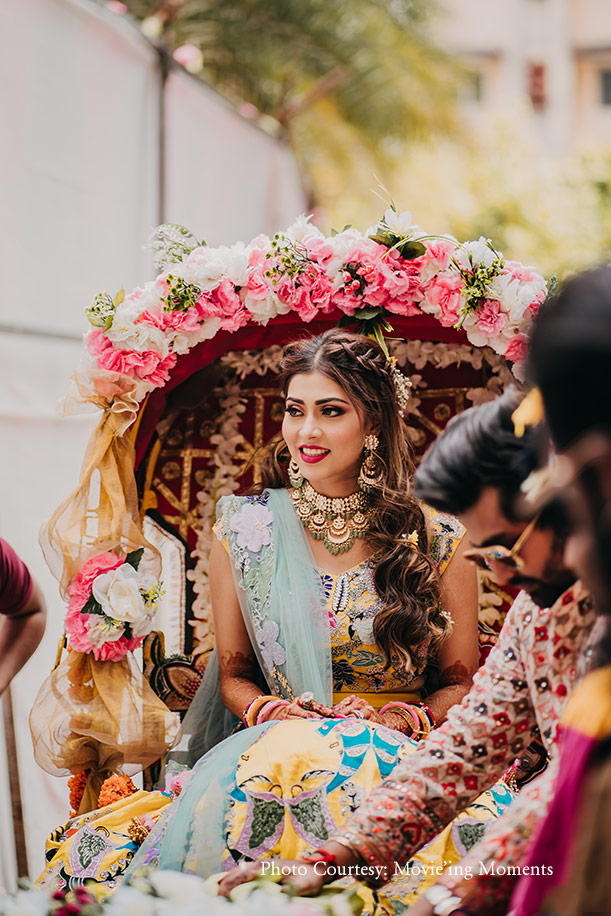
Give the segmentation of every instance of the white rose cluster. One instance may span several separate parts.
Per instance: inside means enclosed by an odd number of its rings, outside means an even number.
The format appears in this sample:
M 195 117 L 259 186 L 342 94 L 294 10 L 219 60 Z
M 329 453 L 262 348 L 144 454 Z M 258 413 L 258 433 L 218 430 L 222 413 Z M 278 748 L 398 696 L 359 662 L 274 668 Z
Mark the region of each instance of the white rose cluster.
M 119 567 L 97 576 L 93 583 L 92 592 L 95 599 L 100 605 L 109 622 L 102 618 L 91 626 L 88 634 L 94 644 L 117 640 L 123 634 L 125 625 L 128 624 L 134 638 L 141 638 L 150 632 L 155 609 L 145 602 L 141 590 L 138 571 L 126 563 Z M 94 635 L 100 642 L 94 642 Z

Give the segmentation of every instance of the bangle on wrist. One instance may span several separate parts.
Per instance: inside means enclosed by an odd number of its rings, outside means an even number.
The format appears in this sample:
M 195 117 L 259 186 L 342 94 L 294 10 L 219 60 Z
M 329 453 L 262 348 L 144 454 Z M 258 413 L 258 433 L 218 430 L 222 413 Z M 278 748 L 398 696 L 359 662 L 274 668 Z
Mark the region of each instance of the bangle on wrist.
M 253 705 L 259 699 L 264 695 L 260 695 L 253 698 L 246 706 L 243 711 L 242 716 L 242 720 L 247 727 L 248 725 L 247 718 L 250 710 Z
M 261 709 L 269 702 L 278 698 L 271 695 L 260 695 L 253 700 L 246 708 L 243 719 L 246 726 L 251 727 L 256 724 L 257 717 Z
M 274 709 L 283 706 L 287 706 L 291 704 L 286 700 L 273 698 L 275 699 L 270 700 L 261 707 L 258 713 L 256 720 L 257 725 L 261 724 L 268 720 L 270 712 Z
M 323 862 L 326 864 L 336 865 L 336 858 L 335 854 L 329 852 L 323 848 L 313 850 L 311 854 L 302 856 L 302 861 L 311 864 L 315 864 L 319 862 Z
M 432 711 L 428 706 L 424 704 L 420 704 L 420 708 L 422 709 L 429 721 L 430 727 L 433 730 L 436 726 L 436 720 L 434 715 Z
M 392 701 L 383 706 L 379 711 L 381 715 L 388 711 L 392 708 L 394 709 L 401 708 L 405 710 L 409 710 L 410 704 L 398 700 L 396 701 Z
M 387 709 L 385 715 L 388 713 L 395 715 L 402 719 L 407 727 L 405 731 L 402 729 L 398 729 L 408 737 L 412 736 L 415 730 L 413 720 L 405 710 L 397 707 L 391 708 Z

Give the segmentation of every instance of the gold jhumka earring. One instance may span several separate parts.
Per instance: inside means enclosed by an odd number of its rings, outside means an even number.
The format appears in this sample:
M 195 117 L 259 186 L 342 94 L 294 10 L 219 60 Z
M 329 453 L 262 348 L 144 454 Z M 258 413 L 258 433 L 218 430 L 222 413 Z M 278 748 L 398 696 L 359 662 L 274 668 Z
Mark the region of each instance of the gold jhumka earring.
M 376 450 L 379 445 L 379 438 L 374 434 L 370 434 L 365 437 L 364 446 L 366 453 L 360 469 L 358 480 L 359 487 L 366 493 L 370 492 L 374 489 L 381 486 L 384 478 L 384 473 L 382 464 L 379 458 L 376 454 Z
M 296 489 L 301 488 L 304 482 L 304 477 L 297 463 L 294 459 L 291 458 L 288 469 L 288 476 L 292 487 Z

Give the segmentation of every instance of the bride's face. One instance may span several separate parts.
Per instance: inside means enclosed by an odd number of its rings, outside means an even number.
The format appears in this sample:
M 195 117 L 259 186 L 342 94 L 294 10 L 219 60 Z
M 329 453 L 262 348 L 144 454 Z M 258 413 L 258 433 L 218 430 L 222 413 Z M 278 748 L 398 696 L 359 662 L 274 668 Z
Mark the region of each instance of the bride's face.
M 296 461 L 304 477 L 321 493 L 331 496 L 344 496 L 354 491 L 360 467 L 364 438 L 369 430 L 356 408 L 340 385 L 320 372 L 297 374 L 290 381 L 287 393 L 285 413 L 282 430 L 292 458 Z

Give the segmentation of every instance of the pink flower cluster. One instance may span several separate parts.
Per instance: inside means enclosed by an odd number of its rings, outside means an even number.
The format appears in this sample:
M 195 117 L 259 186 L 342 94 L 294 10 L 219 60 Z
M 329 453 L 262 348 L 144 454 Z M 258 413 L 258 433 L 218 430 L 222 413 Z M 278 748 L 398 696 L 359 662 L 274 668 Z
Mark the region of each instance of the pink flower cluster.
M 142 643 L 142 638 L 129 639 L 124 635 L 114 641 L 110 641 L 97 646 L 92 643 L 89 633 L 91 626 L 100 621 L 100 616 L 81 613 L 91 595 L 94 580 L 100 575 L 123 565 L 126 559 L 110 552 L 106 552 L 93 557 L 83 565 L 69 586 L 70 599 L 65 620 L 65 630 L 72 648 L 81 653 L 92 653 L 97 660 L 110 661 L 119 661 L 129 652 L 139 648 Z
M 393 225 L 389 210 L 377 228 L 383 232 L 374 239 L 351 228 L 327 238 L 304 219 L 273 240 L 261 235 L 250 244 L 212 249 L 204 246 L 186 251 L 184 260 L 118 302 L 108 329 L 98 326 L 86 337 L 86 346 L 97 368 L 117 371 L 139 381 L 138 399 L 166 383 L 179 355 L 221 330 L 234 331 L 250 323 L 265 324 L 276 315 L 293 311 L 303 323 L 338 309 L 351 317 L 364 308 L 379 308 L 382 314 L 408 316 L 431 314 L 443 327 L 462 326 L 473 345 L 490 347 L 516 364 L 524 360 L 529 326 L 547 291 L 545 281 L 535 270 L 513 261 L 505 261 L 486 239 L 461 244 L 449 237 L 428 237 L 416 226 L 408 237 L 425 248 L 415 259 L 401 256 L 402 244 L 382 244 L 379 239 L 393 238 L 389 227 Z M 480 293 L 482 272 L 488 270 L 484 294 Z
M 181 793 L 191 776 L 193 770 L 187 769 L 176 772 L 171 772 L 166 775 L 165 784 L 165 791 L 176 797 L 181 794 Z

